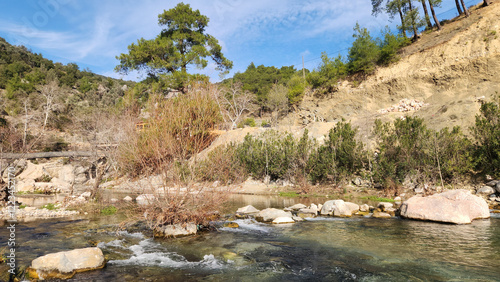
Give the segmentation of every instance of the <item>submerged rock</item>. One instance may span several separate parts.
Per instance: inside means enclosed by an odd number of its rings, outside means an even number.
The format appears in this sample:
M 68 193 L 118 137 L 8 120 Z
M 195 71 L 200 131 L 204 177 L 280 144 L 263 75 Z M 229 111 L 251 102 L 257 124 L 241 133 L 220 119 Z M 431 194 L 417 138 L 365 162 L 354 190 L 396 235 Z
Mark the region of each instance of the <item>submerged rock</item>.
M 185 236 L 194 235 L 197 233 L 197 225 L 193 223 L 188 223 L 183 225 L 181 224 L 167 225 L 155 228 L 154 231 L 154 236 L 157 237 L 181 237 Z
M 31 267 L 27 270 L 29 274 L 30 278 L 43 280 L 46 279 L 68 279 L 74 276 L 78 272 L 93 270 L 102 268 L 105 264 L 105 259 L 101 249 L 95 247 L 91 248 L 77 249 L 71 251 L 54 253 L 40 257 L 32 261 Z
M 453 190 L 442 193 L 426 197 L 415 196 L 404 202 L 401 207 L 401 216 L 406 218 L 441 222 L 459 224 L 466 224 L 471 223 L 472 220 L 477 219 L 489 218 L 490 216 L 488 206 L 485 200 L 477 196 L 471 195 L 469 190 Z
M 239 228 L 239 224 L 235 222 L 225 222 L 223 225 L 223 227 L 230 228 Z
M 257 221 L 266 222 L 270 222 L 279 217 L 287 217 L 291 218 L 293 215 L 289 212 L 273 208 L 268 208 L 261 211 L 255 215 L 255 217 Z
M 392 217 L 391 214 L 388 213 L 375 211 L 372 216 L 372 217 L 377 218 L 390 218 Z
M 236 213 L 241 214 L 247 215 L 250 214 L 254 214 L 259 212 L 260 211 L 251 205 L 248 205 L 244 207 L 238 209 Z

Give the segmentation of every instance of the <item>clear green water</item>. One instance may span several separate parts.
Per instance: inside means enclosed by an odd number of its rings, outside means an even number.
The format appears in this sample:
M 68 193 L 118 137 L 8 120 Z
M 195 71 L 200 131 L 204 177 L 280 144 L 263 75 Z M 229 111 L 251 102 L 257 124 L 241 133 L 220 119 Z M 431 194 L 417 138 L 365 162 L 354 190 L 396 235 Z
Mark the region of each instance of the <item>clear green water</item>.
M 98 243 L 109 260 L 107 267 L 101 270 L 77 274 L 72 281 L 500 281 L 500 217 L 477 221 L 470 225 L 451 225 L 395 219 L 384 220 L 365 218 L 340 219 L 336 218 L 320 218 L 292 225 L 276 226 L 257 223 L 250 220 L 240 220 L 238 229 L 221 228 L 217 231 L 187 238 L 159 240 L 149 238 L 140 233 L 116 232 L 116 218 L 108 217 L 92 220 L 62 221 L 50 221 L 20 224 L 17 233 L 19 263 L 26 266 L 37 257 L 48 253 L 92 246 Z M 4 225 L 0 230 L 0 245 L 5 245 L 7 231 Z

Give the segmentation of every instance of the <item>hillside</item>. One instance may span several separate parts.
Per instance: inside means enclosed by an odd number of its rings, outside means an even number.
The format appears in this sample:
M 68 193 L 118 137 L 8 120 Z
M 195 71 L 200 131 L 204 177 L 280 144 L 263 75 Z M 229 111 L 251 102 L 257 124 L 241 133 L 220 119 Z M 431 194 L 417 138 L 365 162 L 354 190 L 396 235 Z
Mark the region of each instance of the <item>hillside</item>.
M 355 87 L 354 83 L 345 81 L 338 86 L 338 91 L 322 97 L 317 97 L 312 94 L 307 95 L 297 111 L 281 122 L 284 125 L 303 125 L 314 121 L 314 117 L 327 122 L 335 122 L 344 118 L 360 128 L 361 136 L 365 141 L 369 138 L 374 119 L 389 121 L 406 115 L 423 117 L 431 128 L 438 129 L 445 127 L 461 126 L 466 131 L 473 123 L 480 106 L 479 99 L 488 101 L 500 91 L 500 7 L 499 3 L 494 3 L 486 8 L 473 8 L 470 18 L 459 18 L 444 25 L 442 31 L 423 34 L 419 40 L 402 50 L 402 57 L 400 61 L 388 67 L 378 68 L 375 73 Z M 380 113 L 381 111 L 399 103 L 403 99 L 417 100 L 426 105 L 417 111 Z M 324 132 L 332 125 L 326 124 L 313 127 L 325 127 Z
M 23 46 L 13 46 L 0 37 L 0 145 L 3 152 L 9 152 L 49 150 L 60 150 L 77 141 L 81 141 L 93 137 L 87 135 L 91 120 L 96 113 L 108 111 L 120 105 L 127 89 L 134 86 L 134 82 L 113 79 L 92 73 L 89 69 L 81 70 L 77 64 L 71 63 L 64 65 L 45 58 L 40 54 L 35 54 Z

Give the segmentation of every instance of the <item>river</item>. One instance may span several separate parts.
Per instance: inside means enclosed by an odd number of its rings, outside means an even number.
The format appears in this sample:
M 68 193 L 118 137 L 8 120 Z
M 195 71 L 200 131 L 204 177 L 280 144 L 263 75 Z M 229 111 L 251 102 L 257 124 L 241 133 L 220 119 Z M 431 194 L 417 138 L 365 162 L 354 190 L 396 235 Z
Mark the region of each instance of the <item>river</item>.
M 494 215 L 492 219 L 475 221 L 469 225 L 453 225 L 396 219 L 379 219 L 356 217 L 346 219 L 322 217 L 290 225 L 273 225 L 258 223 L 248 219 L 235 221 L 241 226 L 237 229 L 225 228 L 191 237 L 172 239 L 153 239 L 141 233 L 132 231 L 117 231 L 117 225 L 123 218 L 113 216 L 74 220 L 53 220 L 18 224 L 16 239 L 18 243 L 18 264 L 29 265 L 32 260 L 44 254 L 97 245 L 102 249 L 109 262 L 104 269 L 77 274 L 71 281 L 288 281 L 466 281 L 500 281 L 500 217 Z M 230 206 L 241 206 L 253 201 L 258 208 L 271 206 L 278 207 L 307 200 L 273 197 L 238 196 L 232 200 Z M 5 227 L 0 228 L 0 244 L 4 247 L 8 232 Z

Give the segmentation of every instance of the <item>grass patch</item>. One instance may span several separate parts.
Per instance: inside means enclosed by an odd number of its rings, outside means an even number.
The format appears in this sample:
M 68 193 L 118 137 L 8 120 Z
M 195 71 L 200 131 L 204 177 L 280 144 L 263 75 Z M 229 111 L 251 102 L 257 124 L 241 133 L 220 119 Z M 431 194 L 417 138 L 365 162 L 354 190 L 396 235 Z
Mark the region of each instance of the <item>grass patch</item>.
M 49 203 L 47 204 L 43 206 L 42 205 L 42 209 L 44 208 L 50 210 L 57 210 L 59 207 L 52 203 Z
M 396 202 L 392 199 L 391 199 L 375 196 L 367 196 L 363 197 L 360 197 L 360 199 L 364 199 L 373 201 L 384 202 Z
M 117 212 L 117 208 L 113 206 L 108 206 L 100 210 L 101 215 L 112 215 L 116 213 Z
M 27 207 L 27 205 L 23 204 L 18 207 L 19 209 L 23 209 Z

